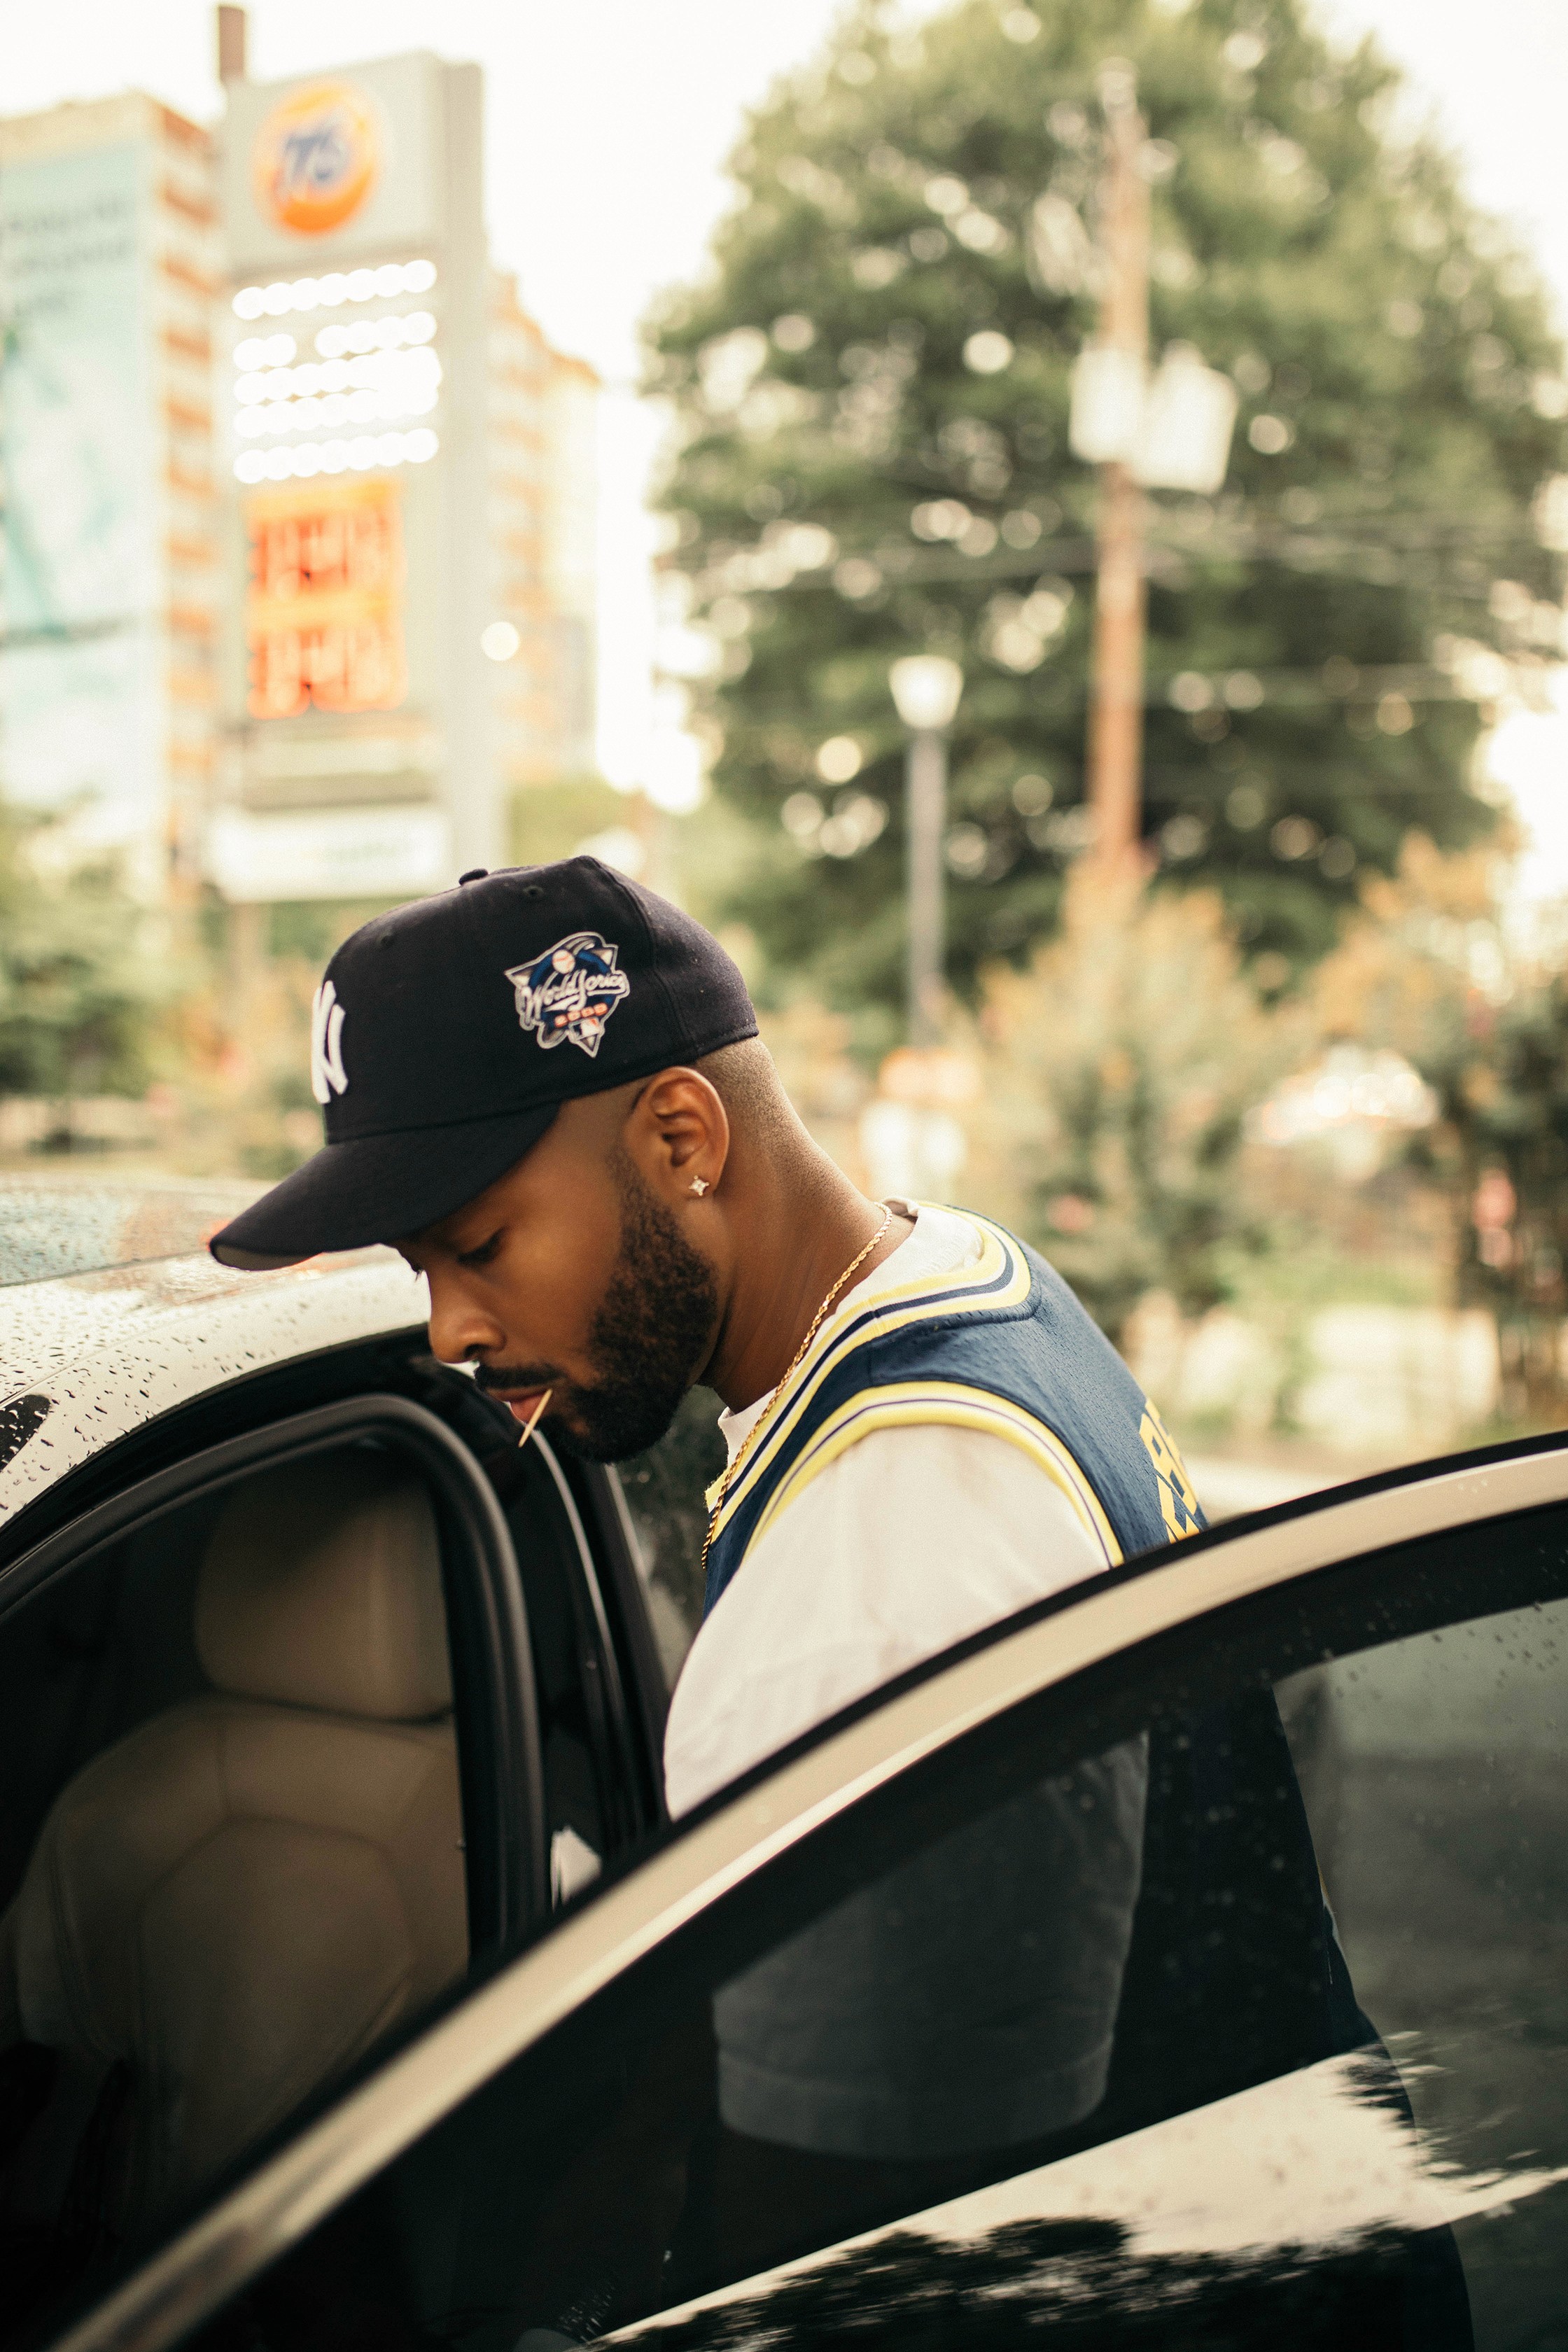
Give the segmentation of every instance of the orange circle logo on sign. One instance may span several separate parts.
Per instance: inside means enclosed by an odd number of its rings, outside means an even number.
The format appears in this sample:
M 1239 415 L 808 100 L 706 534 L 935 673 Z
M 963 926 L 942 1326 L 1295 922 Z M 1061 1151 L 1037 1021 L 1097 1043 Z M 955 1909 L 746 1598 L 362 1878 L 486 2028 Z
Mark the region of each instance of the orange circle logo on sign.
M 261 210 L 277 224 L 304 235 L 323 235 L 339 227 L 359 209 L 375 183 L 381 162 L 379 128 L 371 100 L 346 84 L 315 85 L 280 102 L 268 116 L 258 134 L 252 161 L 256 193 Z

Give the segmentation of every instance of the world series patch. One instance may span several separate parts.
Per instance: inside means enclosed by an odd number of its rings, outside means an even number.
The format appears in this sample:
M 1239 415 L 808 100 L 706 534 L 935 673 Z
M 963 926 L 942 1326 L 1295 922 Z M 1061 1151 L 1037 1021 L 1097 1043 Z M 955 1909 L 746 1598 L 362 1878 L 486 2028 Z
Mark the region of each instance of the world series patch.
M 521 1028 L 535 1034 L 541 1046 L 550 1051 L 567 1040 L 591 1057 L 596 1056 L 607 1021 L 630 992 L 630 980 L 617 966 L 618 947 L 595 931 L 583 930 L 567 936 L 530 962 L 509 969 L 504 975 L 512 985 Z

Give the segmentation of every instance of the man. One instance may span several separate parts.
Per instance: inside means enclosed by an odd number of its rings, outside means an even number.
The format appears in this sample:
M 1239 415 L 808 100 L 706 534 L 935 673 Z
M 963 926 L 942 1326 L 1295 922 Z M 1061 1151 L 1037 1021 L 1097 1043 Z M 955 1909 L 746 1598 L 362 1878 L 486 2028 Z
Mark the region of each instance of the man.
M 1178 1456 L 1131 1377 L 1051 1268 L 995 1225 L 952 1210 L 867 1201 L 808 1137 L 781 1088 L 737 970 L 709 935 L 663 900 L 588 857 L 488 876 L 367 923 L 333 957 L 316 1003 L 312 1062 L 327 1147 L 214 1239 L 218 1258 L 250 1267 L 388 1240 L 429 1283 L 431 1347 L 557 1443 L 607 1461 L 649 1447 L 696 1381 L 718 1391 L 729 1454 L 706 1545 L 706 1615 L 673 1697 L 665 1744 L 668 1807 L 677 1816 L 839 1708 L 989 1623 L 1202 1523 Z M 1198 1717 L 1169 1736 L 1130 1738 L 841 1904 L 723 1987 L 699 2024 L 714 2058 L 715 2208 L 734 2250 L 761 2263 L 785 2212 L 899 2210 L 986 2147 L 1043 2146 L 1096 2110 L 1123 2035 L 1123 1980 L 1148 1982 L 1157 2025 L 1176 1985 L 1198 2023 L 1226 2015 L 1207 1892 L 1237 1881 L 1225 1848 L 1246 1725 Z M 1132 1931 L 1148 1834 L 1184 1838 L 1194 1899 L 1140 1945 Z M 1313 1950 L 1324 1916 L 1303 1816 L 1283 1841 Z M 1265 1773 L 1290 1777 L 1272 1705 L 1255 1732 Z M 1306 2041 L 1331 2047 L 1316 1978 L 1302 1980 Z M 659 2172 L 621 2150 L 605 2176 L 643 2187 Z M 1286 1882 L 1270 1851 L 1258 1899 L 1272 1916 Z
M 844 1705 L 988 1623 L 1200 1522 L 1178 1459 L 1129 1374 L 1053 1272 L 994 1226 L 941 1208 L 868 1202 L 809 1138 L 784 1094 L 736 967 L 709 935 L 661 898 L 587 856 L 487 876 L 370 921 L 334 955 L 315 1003 L 311 1081 L 325 1115 L 327 1148 L 216 1236 L 214 1255 L 234 1266 L 269 1266 L 374 1242 L 394 1242 L 429 1284 L 432 1349 L 560 1443 L 602 1461 L 653 1444 L 695 1381 L 717 1390 L 731 1462 L 709 1539 L 707 1616 L 672 1702 L 666 1750 L 668 1804 L 677 1815 Z

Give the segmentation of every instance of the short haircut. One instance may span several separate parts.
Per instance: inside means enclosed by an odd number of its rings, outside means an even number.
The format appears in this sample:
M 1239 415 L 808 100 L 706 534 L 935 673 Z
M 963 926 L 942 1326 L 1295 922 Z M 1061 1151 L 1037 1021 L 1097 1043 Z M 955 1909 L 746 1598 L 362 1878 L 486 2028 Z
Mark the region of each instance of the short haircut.
M 692 1065 L 711 1084 L 722 1103 L 733 1129 L 766 1144 L 794 1138 L 799 1129 L 796 1117 L 770 1052 L 759 1037 L 752 1037 L 719 1049 Z

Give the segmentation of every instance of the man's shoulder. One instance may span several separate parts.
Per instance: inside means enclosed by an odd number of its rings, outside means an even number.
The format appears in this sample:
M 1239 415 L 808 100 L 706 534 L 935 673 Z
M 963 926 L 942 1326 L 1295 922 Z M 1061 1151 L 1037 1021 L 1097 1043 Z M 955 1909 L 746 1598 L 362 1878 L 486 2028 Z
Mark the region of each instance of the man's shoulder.
M 1035 1446 L 1024 1446 L 1003 1423 L 935 1413 L 902 1421 L 873 1422 L 860 1441 L 843 1449 L 825 1464 L 820 1479 L 802 1485 L 795 1537 L 807 1542 L 826 1522 L 849 1523 L 863 1538 L 883 1524 L 899 1528 L 904 1540 L 923 1551 L 930 1545 L 943 1549 L 990 1526 L 1049 1542 L 1066 1528 L 1092 1547 L 1099 1565 L 1106 1564 L 1104 1551 L 1061 1475 L 1061 1465 Z
M 879 1428 L 944 1423 L 984 1429 L 1007 1438 L 1071 1496 L 1112 1558 L 1194 1531 L 1203 1522 L 1178 1453 L 1132 1373 L 1057 1269 L 1036 1249 L 990 1219 L 973 1217 L 987 1246 L 965 1274 L 922 1292 L 908 1310 L 870 1319 L 818 1391 L 781 1483 L 795 1490 L 831 1457 Z

